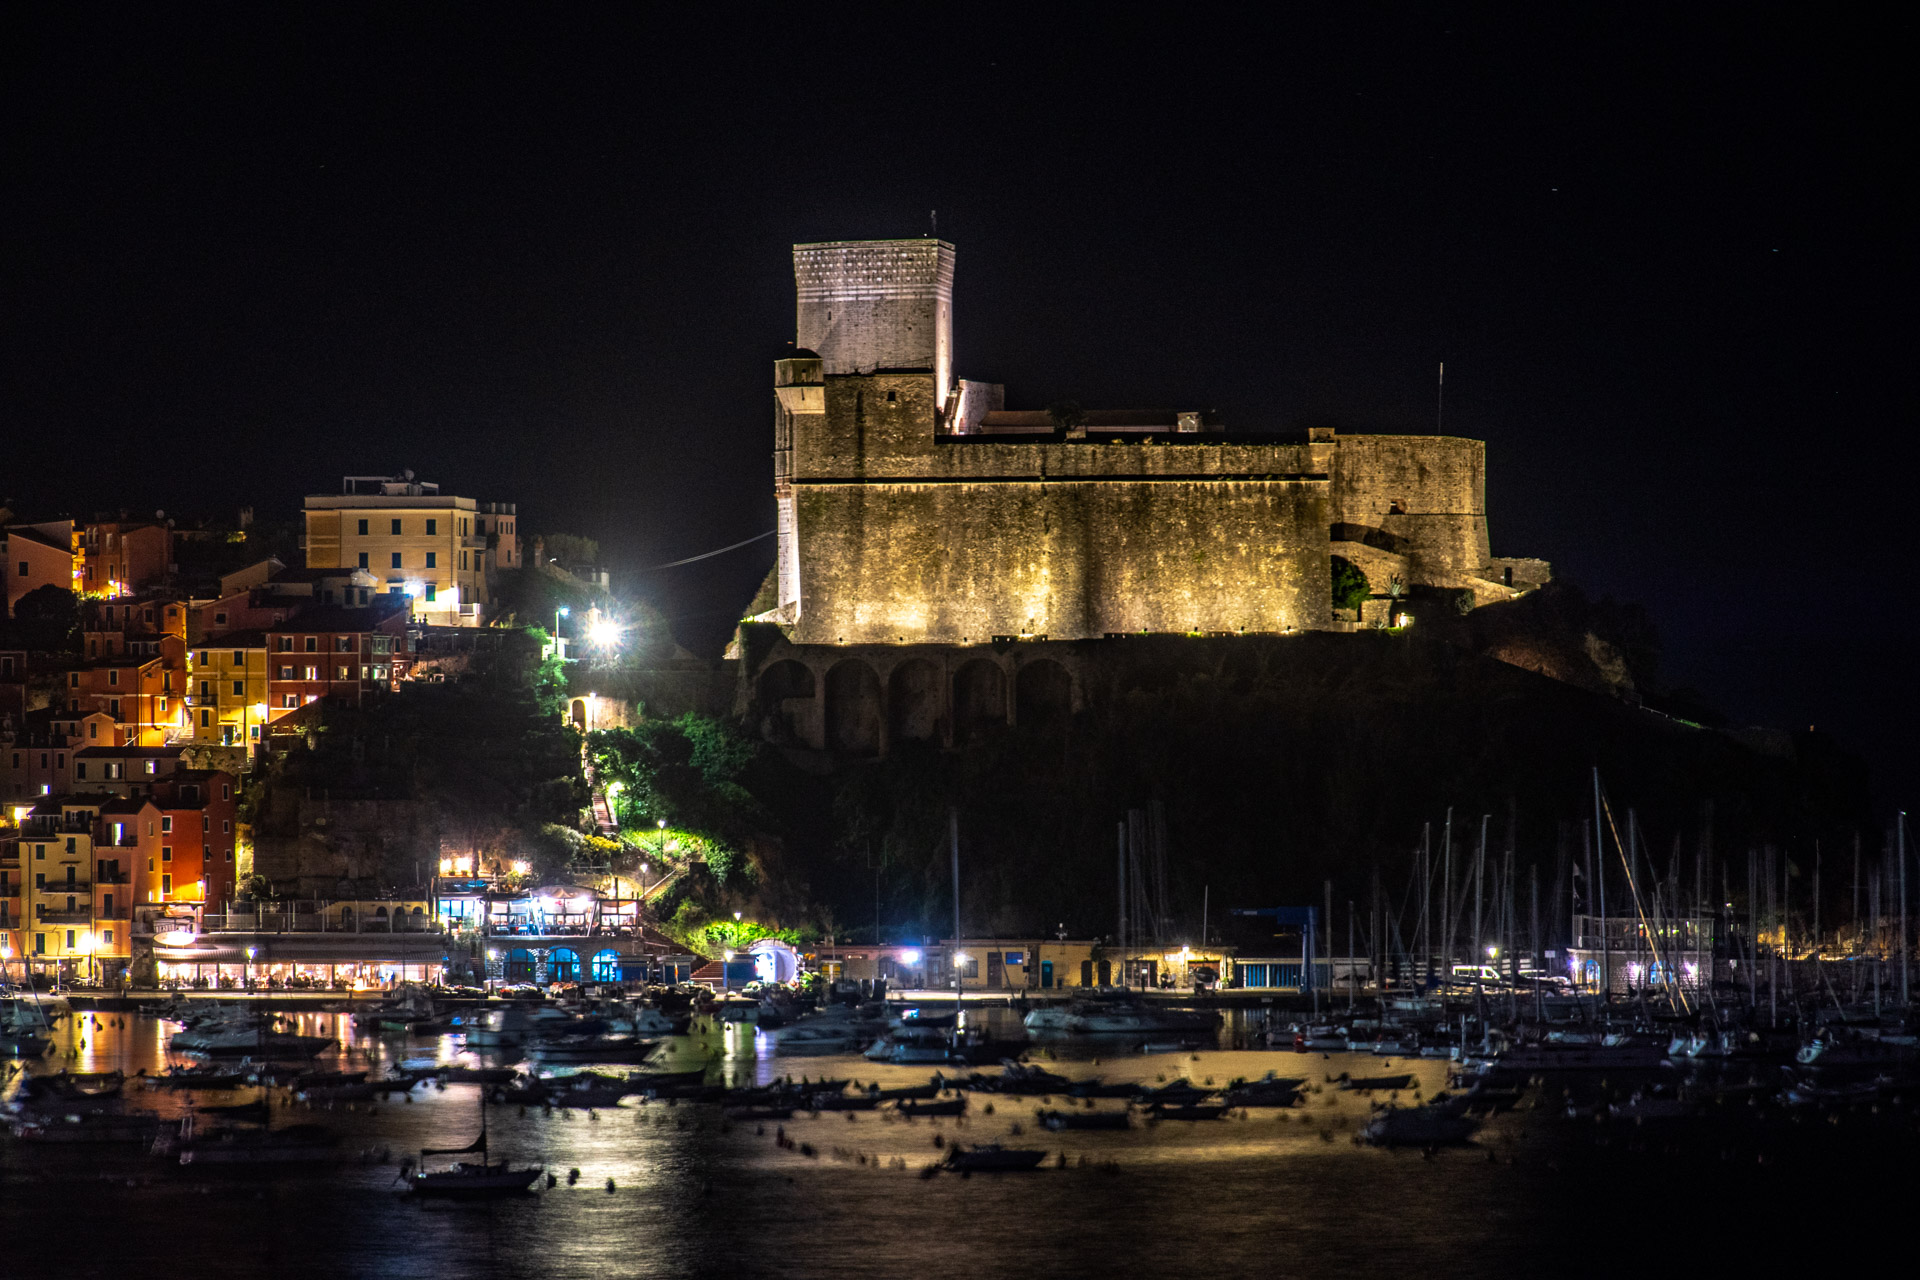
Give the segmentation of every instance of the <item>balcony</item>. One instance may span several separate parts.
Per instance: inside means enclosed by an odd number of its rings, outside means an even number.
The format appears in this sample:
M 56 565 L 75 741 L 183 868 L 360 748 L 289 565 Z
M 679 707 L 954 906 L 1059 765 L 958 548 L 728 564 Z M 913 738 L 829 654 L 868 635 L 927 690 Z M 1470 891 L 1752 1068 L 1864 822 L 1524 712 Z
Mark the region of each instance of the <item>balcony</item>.
M 132 874 L 130 870 L 122 869 L 118 870 L 107 870 L 99 872 L 96 877 L 96 883 L 103 885 L 126 885 L 131 883 Z
M 35 909 L 35 919 L 43 925 L 89 925 L 93 917 L 91 908 L 70 911 L 49 909 L 43 905 L 37 905 Z

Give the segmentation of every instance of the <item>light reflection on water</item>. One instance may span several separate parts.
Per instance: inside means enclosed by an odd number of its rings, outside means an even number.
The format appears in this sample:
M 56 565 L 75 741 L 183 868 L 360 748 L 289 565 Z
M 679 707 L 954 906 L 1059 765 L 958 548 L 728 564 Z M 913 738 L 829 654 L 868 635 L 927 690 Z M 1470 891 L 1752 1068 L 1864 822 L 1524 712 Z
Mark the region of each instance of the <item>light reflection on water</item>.
M 783 1126 L 811 1155 L 775 1145 L 776 1125 L 727 1124 L 713 1107 L 627 1101 L 595 1115 L 496 1107 L 489 1118 L 494 1157 L 547 1165 L 561 1184 L 520 1201 L 480 1206 L 415 1205 L 397 1193 L 398 1160 L 424 1146 L 458 1145 L 475 1135 L 480 1092 L 476 1086 L 417 1088 L 407 1099 L 314 1112 L 281 1106 L 275 1116 L 324 1121 L 343 1132 L 342 1165 L 286 1171 L 191 1171 L 125 1150 L 31 1149 L 0 1140 L 0 1276 L 118 1276 L 155 1270 L 155 1241 L 195 1280 L 234 1277 L 789 1276 L 1078 1276 L 1539 1274 L 1543 1249 L 1558 1249 L 1557 1228 L 1586 1212 L 1586 1196 L 1561 1177 L 1531 1112 L 1502 1117 L 1476 1147 L 1427 1158 L 1354 1146 L 1369 1100 L 1323 1087 L 1302 1108 L 1216 1122 L 1139 1125 L 1126 1132 L 1047 1133 L 1033 1122 L 1042 1099 L 976 1096 L 966 1119 L 901 1121 L 879 1113 L 827 1113 Z M 1223 1084 L 1236 1077 L 1385 1073 L 1382 1058 L 1237 1049 L 1147 1056 L 1108 1044 L 1044 1045 L 1035 1061 L 1074 1078 Z M 711 1057 L 731 1083 L 762 1082 L 790 1074 L 900 1085 L 926 1082 L 933 1069 L 883 1065 L 848 1056 L 777 1057 L 772 1038 L 748 1025 L 706 1026 L 672 1046 L 672 1067 Z M 34 1069 L 156 1071 L 170 1025 L 128 1014 L 96 1014 L 62 1022 L 55 1053 Z M 476 1062 L 455 1037 L 355 1036 L 345 1015 L 300 1014 L 298 1030 L 344 1037 L 347 1065 L 380 1072 L 403 1057 Z M 918 1177 L 948 1139 L 1042 1147 L 1069 1165 L 1007 1177 Z M 70 1219 L 80 1205 L 113 1226 L 81 1237 L 25 1227 Z M 1391 1070 L 1413 1072 L 1424 1095 L 1444 1086 L 1444 1063 L 1394 1059 Z M 177 1094 L 140 1092 L 135 1104 L 171 1114 L 184 1104 Z M 1584 1273 L 1589 1258 L 1561 1256 L 1555 1274 Z M 245 1100 L 245 1094 L 203 1096 L 208 1104 Z

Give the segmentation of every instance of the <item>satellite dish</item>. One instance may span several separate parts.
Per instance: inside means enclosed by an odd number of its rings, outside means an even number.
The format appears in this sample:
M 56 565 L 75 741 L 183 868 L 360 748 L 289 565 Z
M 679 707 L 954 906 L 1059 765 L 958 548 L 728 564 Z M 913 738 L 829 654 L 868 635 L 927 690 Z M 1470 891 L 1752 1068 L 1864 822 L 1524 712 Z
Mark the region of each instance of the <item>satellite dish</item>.
M 156 520 L 163 520 L 166 519 L 164 509 L 156 509 L 155 516 Z

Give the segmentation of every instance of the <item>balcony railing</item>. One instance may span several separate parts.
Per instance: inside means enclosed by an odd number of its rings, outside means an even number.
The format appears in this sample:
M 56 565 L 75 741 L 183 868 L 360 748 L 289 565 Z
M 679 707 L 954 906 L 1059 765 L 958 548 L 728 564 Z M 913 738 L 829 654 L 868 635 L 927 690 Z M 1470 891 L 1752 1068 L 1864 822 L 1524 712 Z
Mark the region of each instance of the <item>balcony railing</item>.
M 88 925 L 93 917 L 90 909 L 68 911 L 62 910 L 52 910 L 42 905 L 36 905 L 36 918 L 40 923 L 50 925 Z
M 293 933 L 394 934 L 426 935 L 445 932 L 439 922 L 424 916 L 385 917 L 363 917 L 356 925 L 352 917 L 303 913 L 235 913 L 227 915 L 206 915 L 201 926 L 206 933 Z
M 128 870 L 123 869 L 119 870 L 109 870 L 98 873 L 96 877 L 97 883 L 104 885 L 125 885 L 131 883 L 132 873 Z

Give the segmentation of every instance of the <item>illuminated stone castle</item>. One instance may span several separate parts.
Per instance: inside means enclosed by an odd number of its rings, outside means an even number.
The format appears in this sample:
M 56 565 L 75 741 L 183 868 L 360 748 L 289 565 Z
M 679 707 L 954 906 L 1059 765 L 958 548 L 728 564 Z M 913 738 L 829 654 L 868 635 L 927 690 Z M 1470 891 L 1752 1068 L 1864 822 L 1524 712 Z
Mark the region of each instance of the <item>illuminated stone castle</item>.
M 1475 605 L 1508 598 L 1547 581 L 1544 562 L 1493 558 L 1488 543 L 1483 442 L 1445 437 L 1237 431 L 1199 411 L 1006 411 L 1001 386 L 953 377 L 952 307 L 955 249 L 941 240 L 917 239 L 795 245 L 797 351 L 776 364 L 775 482 L 778 508 L 777 605 L 759 619 L 781 624 L 790 645 L 980 645 L 1012 639 L 1063 641 L 1143 633 L 1283 633 L 1384 621 L 1392 606 L 1392 586 L 1452 589 Z M 1335 555 L 1361 567 L 1377 596 L 1357 617 L 1335 618 L 1329 576 Z

